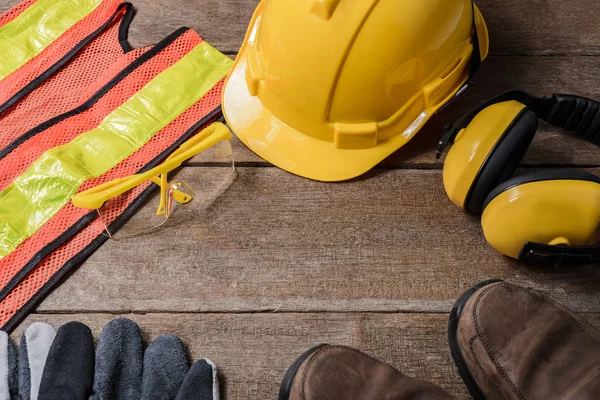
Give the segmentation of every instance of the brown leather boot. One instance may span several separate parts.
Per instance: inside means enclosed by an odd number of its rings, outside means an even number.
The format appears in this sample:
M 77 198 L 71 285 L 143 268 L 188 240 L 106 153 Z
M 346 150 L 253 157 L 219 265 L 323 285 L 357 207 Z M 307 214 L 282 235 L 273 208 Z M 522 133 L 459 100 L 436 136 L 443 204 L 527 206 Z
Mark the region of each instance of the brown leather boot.
M 561 399 L 593 400 L 600 399 L 600 331 L 547 297 L 532 290 L 500 281 L 486 281 L 475 286 L 460 298 L 452 311 L 449 324 L 449 341 L 452 355 L 464 380 L 475 399 L 524 399 L 533 400 Z
M 447 400 L 453 398 L 442 390 L 433 385 L 423 381 L 407 377 L 392 367 L 377 360 L 357 350 L 347 347 L 340 346 L 320 345 L 304 353 L 288 370 L 283 381 L 278 400 L 416 400 Z

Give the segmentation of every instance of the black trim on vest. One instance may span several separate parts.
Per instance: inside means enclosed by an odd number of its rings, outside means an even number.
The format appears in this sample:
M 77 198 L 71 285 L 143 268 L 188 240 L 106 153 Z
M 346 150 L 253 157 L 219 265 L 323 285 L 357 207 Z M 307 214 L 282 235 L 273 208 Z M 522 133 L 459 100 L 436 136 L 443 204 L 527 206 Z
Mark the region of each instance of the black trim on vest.
M 135 9 L 131 3 L 125 3 L 130 5 L 128 7 L 119 27 L 118 36 L 119 43 L 122 49 L 125 54 L 135 49 L 128 41 L 129 31 L 130 26 L 136 12 Z

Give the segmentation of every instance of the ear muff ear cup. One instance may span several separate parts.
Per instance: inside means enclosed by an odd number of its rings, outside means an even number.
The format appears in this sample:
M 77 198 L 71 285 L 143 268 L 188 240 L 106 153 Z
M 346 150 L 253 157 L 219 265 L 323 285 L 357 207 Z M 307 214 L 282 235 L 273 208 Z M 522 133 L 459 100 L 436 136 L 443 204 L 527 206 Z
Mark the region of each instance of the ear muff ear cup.
M 471 188 L 466 200 L 466 209 L 474 213 L 482 213 L 485 199 L 494 188 L 512 176 L 523 158 L 533 139 L 538 128 L 538 116 L 529 109 L 524 109 L 506 130 L 505 132 L 482 166 Z
M 538 125 L 538 117 L 524 105 L 516 101 L 508 101 L 489 106 L 478 114 L 467 127 L 459 133 L 445 161 L 443 175 L 446 192 L 453 203 L 474 213 L 481 213 L 483 202 L 490 191 L 501 182 L 509 178 L 514 172 L 532 140 Z
M 524 246 L 528 242 L 554 245 L 573 246 L 593 246 L 600 242 L 600 178 L 584 171 L 543 171 L 513 178 L 492 191 L 486 200 L 482 218 L 482 225 L 485 238 L 492 247 L 509 257 L 518 258 Z
M 550 170 L 548 171 L 542 171 L 521 175 L 508 180 L 498 186 L 489 194 L 485 200 L 483 208 L 484 209 L 497 197 L 508 190 L 523 184 L 545 181 L 558 180 L 574 180 L 590 182 L 594 182 L 600 185 L 600 177 L 587 171 L 577 170 Z

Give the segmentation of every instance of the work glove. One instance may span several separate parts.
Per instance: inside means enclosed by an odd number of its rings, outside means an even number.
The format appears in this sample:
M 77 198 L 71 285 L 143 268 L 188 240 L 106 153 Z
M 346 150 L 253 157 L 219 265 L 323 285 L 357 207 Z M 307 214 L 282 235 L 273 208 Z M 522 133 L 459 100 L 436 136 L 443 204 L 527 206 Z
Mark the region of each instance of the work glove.
M 77 322 L 69 322 L 59 328 L 50 348 L 43 371 L 39 388 L 38 400 L 87 400 L 91 392 L 94 378 L 94 340 L 90 329 L 84 324 Z
M 132 321 L 120 318 L 109 322 L 102 331 L 96 351 L 95 373 L 92 400 L 128 400 L 132 399 L 151 400 L 219 400 L 219 389 L 216 368 L 209 360 L 200 360 L 190 368 L 185 347 L 178 337 L 167 335 L 159 335 L 144 352 L 140 328 Z
M 9 400 L 18 396 L 18 365 L 16 348 L 6 332 L 0 332 L 0 400 Z
M 184 344 L 175 336 L 161 335 L 152 342 L 144 353 L 140 329 L 134 322 L 126 319 L 116 319 L 107 324 L 102 333 L 95 352 L 92 334 L 88 327 L 78 322 L 71 322 L 60 327 L 57 333 L 50 325 L 39 323 L 32 324 L 22 335 L 20 348 L 18 352 L 7 334 L 0 331 L 0 400 L 22 399 L 41 400 L 138 400 L 219 400 L 219 389 L 216 367 L 209 360 L 199 360 L 190 369 Z
M 34 323 L 22 334 L 20 346 L 18 353 L 14 344 L 6 332 L 0 331 L 0 400 L 22 399 L 27 400 L 37 400 L 42 379 L 44 367 L 52 344 L 57 333 L 50 325 L 42 323 Z

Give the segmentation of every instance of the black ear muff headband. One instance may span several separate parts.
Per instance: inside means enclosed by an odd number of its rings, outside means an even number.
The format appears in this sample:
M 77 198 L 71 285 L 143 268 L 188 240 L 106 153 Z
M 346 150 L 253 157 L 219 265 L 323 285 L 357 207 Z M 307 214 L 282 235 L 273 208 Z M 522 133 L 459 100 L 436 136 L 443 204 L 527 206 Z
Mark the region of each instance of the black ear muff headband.
M 600 103 L 594 100 L 574 95 L 555 94 L 549 98 L 539 98 L 522 91 L 510 91 L 483 103 L 462 117 L 452 125 L 448 126 L 439 144 L 437 155 L 438 160 L 449 143 L 453 143 L 459 132 L 468 126 L 481 111 L 495 104 L 508 101 L 517 101 L 525 105 L 541 119 L 556 127 L 563 128 L 570 132 L 583 136 L 586 140 L 600 146 Z

